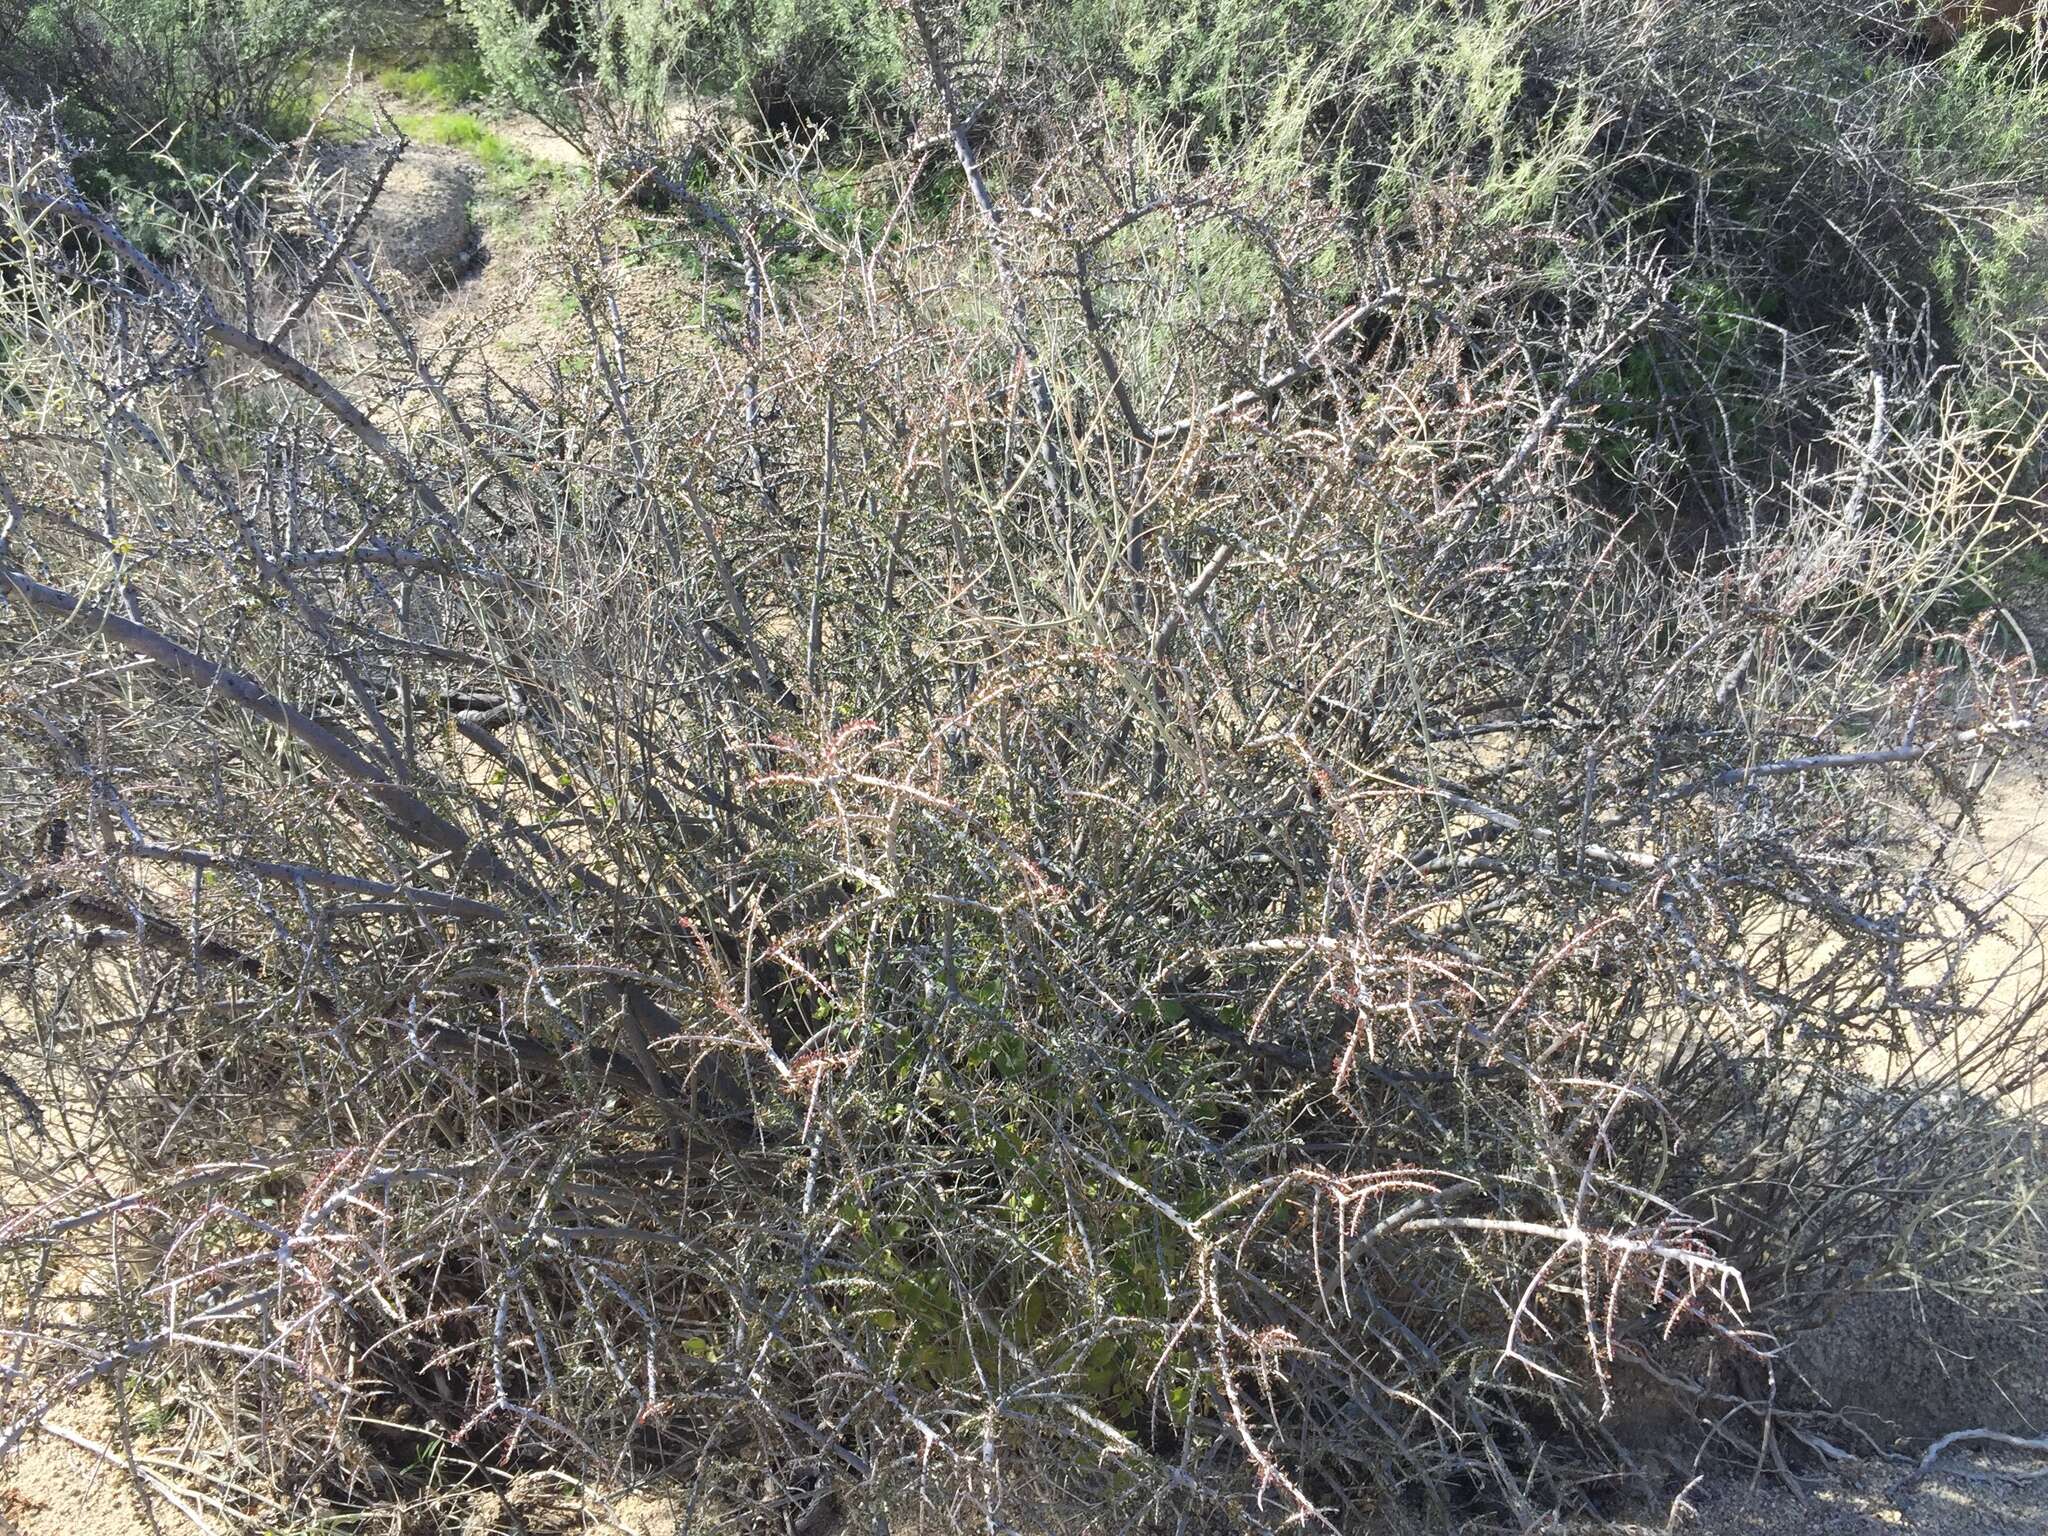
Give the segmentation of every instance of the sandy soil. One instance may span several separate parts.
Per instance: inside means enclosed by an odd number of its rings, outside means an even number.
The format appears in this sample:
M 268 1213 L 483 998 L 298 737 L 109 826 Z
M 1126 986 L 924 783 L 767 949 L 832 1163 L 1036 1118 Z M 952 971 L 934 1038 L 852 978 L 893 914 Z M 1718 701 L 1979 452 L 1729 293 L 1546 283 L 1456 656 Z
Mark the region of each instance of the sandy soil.
M 364 227 L 362 241 L 382 281 L 433 302 L 465 275 L 481 253 L 471 210 L 477 183 L 477 168 L 472 158 L 453 149 L 413 143 L 392 169 Z M 366 185 L 375 168 L 375 158 L 358 144 L 324 144 L 318 156 L 323 171 L 339 177 L 352 193 Z
M 96 1390 L 64 1404 L 0 1469 L 0 1536 L 128 1536 L 153 1530 L 125 1470 L 123 1444 L 148 1455 L 150 1446 L 136 1443 L 132 1425 L 125 1436 L 111 1394 Z M 36 1210 L 43 1185 L 37 1170 L 51 1162 L 52 1148 L 46 1141 L 30 1145 L 18 1120 L 10 1120 L 0 1134 L 0 1233 Z M 92 1276 L 59 1273 L 49 1285 L 45 1308 L 76 1315 L 89 1304 Z M 10 1329 L 33 1322 L 20 1294 L 0 1294 L 0 1322 Z M 10 1418 L 18 1405 L 0 1396 L 0 1421 Z M 167 1530 L 188 1524 L 169 1509 L 163 1510 Z M 62 1127 L 52 1126 L 53 1138 L 62 1141 Z
M 1792 1492 L 1776 1481 L 1751 1484 L 1728 1478 L 1694 1492 L 1691 1517 L 1681 1516 L 1674 1528 L 1728 1536 L 1963 1536 L 2039 1536 L 2048 1530 L 2048 1478 L 2038 1477 L 2039 1457 L 2031 1468 L 2024 1457 L 1969 1456 L 1958 1450 L 1924 1479 L 1912 1479 L 1912 1468 L 1873 1462 L 1852 1463 L 1834 1479 L 1804 1492 Z
M 131 1536 L 152 1532 L 149 1516 L 127 1468 L 121 1428 L 111 1397 L 95 1392 L 66 1405 L 0 1477 L 0 1532 L 25 1536 Z M 165 1533 L 198 1528 L 195 1519 L 207 1519 L 206 1512 L 174 1476 L 158 1483 L 158 1496 L 150 1501 Z M 145 1439 L 133 1446 L 139 1459 L 158 1453 Z M 145 1485 L 151 1480 L 148 1461 L 140 1460 Z M 184 1503 L 190 1514 L 182 1514 L 170 1499 Z

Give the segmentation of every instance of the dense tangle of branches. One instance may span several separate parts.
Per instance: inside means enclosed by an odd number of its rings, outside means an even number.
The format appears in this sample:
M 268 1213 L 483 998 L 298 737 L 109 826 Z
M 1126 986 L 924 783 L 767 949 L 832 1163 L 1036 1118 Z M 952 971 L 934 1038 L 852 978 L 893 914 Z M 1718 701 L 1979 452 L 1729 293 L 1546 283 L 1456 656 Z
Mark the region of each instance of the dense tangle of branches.
M 1247 185 L 1108 115 L 1013 144 L 978 119 L 943 19 L 914 4 L 907 23 L 937 131 L 867 178 L 862 220 L 828 218 L 793 155 L 707 140 L 663 198 L 595 188 L 552 247 L 582 340 L 543 372 L 436 349 L 351 246 L 360 211 L 290 152 L 200 201 L 176 258 L 152 258 L 80 192 L 46 113 L 4 117 L 0 610 L 0 1059 L 24 1195 L 5 1216 L 0 1446 L 91 1385 L 171 1384 L 193 1414 L 181 1470 L 132 1461 L 146 1487 L 225 1522 L 398 1496 L 422 1443 L 488 1466 L 773 1471 L 717 1495 L 798 1522 L 866 1490 L 915 1486 L 1013 1530 L 1080 1496 L 1165 1528 L 1349 1525 L 1395 1497 L 1514 1511 L 1642 1482 L 1615 1403 L 1674 1393 L 1707 1449 L 1797 1456 L 1817 1410 L 1775 1361 L 1773 1335 L 1873 1273 L 1991 1292 L 2024 1272 L 2026 1127 L 2009 1108 L 2040 1068 L 2037 1003 L 1982 958 L 2027 953 L 1964 855 L 1989 767 L 2039 733 L 2039 688 L 1998 617 L 1950 601 L 1992 529 L 2011 452 L 1962 416 L 1922 319 L 1900 309 L 1827 346 L 1786 343 L 1782 453 L 1705 462 L 1706 502 L 1631 495 L 1630 467 L 1668 464 L 1598 397 L 1639 348 L 1712 371 L 1663 258 L 1574 228 L 1500 228 L 1444 188 L 1376 236 L 1313 184 Z M 717 301 L 685 332 L 622 302 L 620 251 L 637 219 L 696 243 Z

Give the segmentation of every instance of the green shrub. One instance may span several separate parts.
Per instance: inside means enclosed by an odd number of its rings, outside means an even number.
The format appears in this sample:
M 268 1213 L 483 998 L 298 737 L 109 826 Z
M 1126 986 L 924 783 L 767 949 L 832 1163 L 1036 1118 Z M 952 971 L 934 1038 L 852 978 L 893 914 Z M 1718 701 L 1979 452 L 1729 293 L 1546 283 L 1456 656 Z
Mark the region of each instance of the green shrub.
M 1612 436 L 1601 452 L 1664 465 L 1664 492 L 1678 505 L 1723 512 L 1732 489 L 1694 474 L 1695 446 L 1717 439 L 1738 473 L 1754 473 L 1800 429 L 1780 406 L 1788 349 L 1855 344 L 1870 314 L 1929 315 L 1942 344 L 1971 366 L 1995 363 L 1981 338 L 2041 309 L 2028 212 L 2048 190 L 2048 100 L 2037 55 L 1972 44 L 1925 68 L 1883 45 L 1885 21 L 1854 0 L 1800 8 L 1748 3 L 1695 7 L 1464 5 L 1427 1 L 1079 0 L 1019 10 L 963 50 L 985 60 L 1002 53 L 1075 107 L 1105 82 L 1136 116 L 1184 129 L 1231 178 L 1282 185 L 1305 173 L 1355 209 L 1375 238 L 1406 239 L 1443 188 L 1455 185 L 1480 230 L 1549 227 L 1575 247 L 1657 252 L 1684 271 L 1684 290 L 1619 373 L 1593 382 Z
M 0 0 L 0 97 L 33 104 L 58 98 L 64 123 L 85 149 L 76 168 L 84 187 L 120 209 L 139 239 L 159 253 L 170 249 L 175 221 L 156 205 L 162 198 L 186 199 L 189 178 L 210 176 L 261 153 L 268 142 L 292 137 L 305 128 L 309 112 L 308 67 L 335 34 L 343 10 L 327 0 Z
M 644 125 L 659 125 L 674 98 L 681 93 L 720 94 L 765 125 L 791 127 L 806 123 L 858 132 L 871 114 L 887 114 L 902 64 L 886 9 L 878 0 L 722 0 L 682 9 L 653 0 L 579 0 L 560 6 L 535 7 L 516 0 L 461 0 L 461 14 L 471 29 L 486 74 L 508 99 L 583 145 L 591 133 L 584 120 L 594 107 L 570 91 L 577 84 L 593 85 L 610 109 Z
M 245 135 L 286 132 L 303 119 L 305 68 L 335 34 L 342 12 L 331 0 L 45 0 L 0 0 L 0 33 L 13 39 L 0 63 L 0 86 L 19 100 L 34 102 L 55 94 L 66 100 L 74 127 L 95 137 L 125 141 L 140 138 L 204 160 Z

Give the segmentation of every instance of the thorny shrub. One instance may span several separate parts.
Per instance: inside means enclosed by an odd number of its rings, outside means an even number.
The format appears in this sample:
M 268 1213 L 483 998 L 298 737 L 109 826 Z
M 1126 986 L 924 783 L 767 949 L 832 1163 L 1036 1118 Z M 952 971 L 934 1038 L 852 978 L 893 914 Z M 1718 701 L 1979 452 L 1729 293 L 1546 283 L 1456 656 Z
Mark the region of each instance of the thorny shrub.
M 1814 424 L 1765 476 L 1708 461 L 1731 505 L 1708 524 L 1635 503 L 1590 388 L 1647 338 L 1684 346 L 1697 327 L 1657 249 L 1495 221 L 1452 179 L 1379 234 L 1309 181 L 1243 183 L 1112 104 L 1047 125 L 1033 153 L 980 138 L 943 19 L 913 4 L 905 34 L 940 137 L 864 174 L 853 212 L 821 202 L 801 158 L 707 142 L 666 218 L 705 249 L 704 325 L 682 328 L 621 291 L 624 200 L 594 191 L 549 247 L 581 332 L 573 356 L 526 375 L 433 347 L 349 250 L 360 212 L 291 158 L 199 200 L 176 265 L 158 266 L 79 192 L 48 114 L 5 115 L 5 306 L 2 1088 L 21 1191 L 0 1230 L 8 1302 L 0 1445 L 96 1383 L 186 1426 L 178 1455 L 103 1446 L 154 1497 L 251 1524 L 403 1501 L 430 1480 L 543 1464 L 601 1482 L 678 1466 L 761 1518 L 800 1523 L 905 1482 L 1000 1529 L 1036 1529 L 1080 1500 L 1146 1528 L 1356 1527 L 1390 1500 L 1521 1515 L 1651 1484 L 1620 1429 L 1627 1394 L 1677 1393 L 1701 1453 L 1797 1455 L 1842 1433 L 1780 1368 L 1772 1341 L 1845 1286 L 1903 1273 L 1968 1299 L 2040 1283 L 2029 1124 L 2013 1107 L 2041 1066 L 2030 945 L 1965 857 L 1987 769 L 2038 732 L 2039 688 L 1998 617 L 1952 600 L 1992 539 L 2020 448 L 1965 415 L 1924 312 L 1873 312 L 1853 338 L 1784 354 L 1787 420 Z

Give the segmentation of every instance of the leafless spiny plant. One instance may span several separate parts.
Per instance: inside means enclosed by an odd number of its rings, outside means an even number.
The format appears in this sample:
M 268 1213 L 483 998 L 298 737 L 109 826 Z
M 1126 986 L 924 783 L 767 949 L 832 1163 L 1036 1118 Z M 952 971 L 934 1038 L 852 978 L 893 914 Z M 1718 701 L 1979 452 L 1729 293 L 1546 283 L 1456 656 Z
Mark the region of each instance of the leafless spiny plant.
M 913 3 L 904 20 L 935 132 L 865 176 L 858 219 L 819 205 L 801 158 L 730 145 L 654 213 L 593 193 L 551 251 L 581 338 L 551 369 L 519 376 L 432 351 L 349 244 L 357 213 L 289 155 L 198 202 L 175 257 L 152 258 L 80 192 L 47 113 L 6 110 L 0 200 L 4 632 L 0 1044 L 20 1194 L 5 1211 L 2 1446 L 96 1383 L 175 1405 L 180 1447 L 104 1446 L 151 1495 L 223 1528 L 403 1499 L 430 1460 L 478 1478 L 545 1464 L 600 1482 L 679 1465 L 774 1530 L 906 1482 L 1002 1531 L 1084 1498 L 1146 1529 L 1350 1528 L 1397 1498 L 1515 1515 L 1640 1481 L 1616 1401 L 1667 1390 L 1732 1454 L 1794 1454 L 1820 1423 L 1777 1372 L 1772 1339 L 1849 1282 L 1918 1265 L 1960 1294 L 2026 1285 L 2039 998 L 1983 962 L 2029 951 L 1964 854 L 1989 766 L 2039 735 L 2039 688 L 1996 621 L 1949 600 L 1992 532 L 2013 450 L 1970 425 L 1915 314 L 1874 314 L 1856 342 L 1787 353 L 1785 395 L 1815 427 L 1768 474 L 1722 459 L 1714 527 L 1635 509 L 1597 388 L 1641 343 L 1699 344 L 1658 252 L 1568 228 L 1503 226 L 1447 181 L 1382 239 L 1315 184 L 1246 181 L 1100 102 L 1021 145 L 984 126 L 944 17 Z M 706 325 L 683 330 L 635 307 L 618 256 L 634 219 L 701 250 Z

